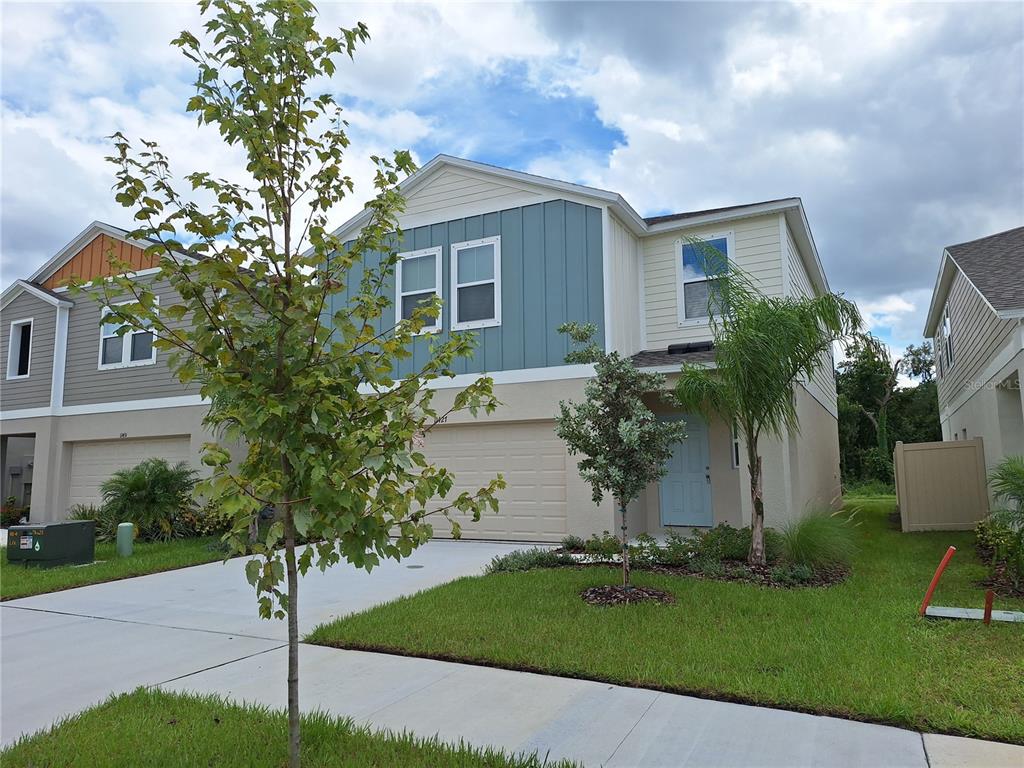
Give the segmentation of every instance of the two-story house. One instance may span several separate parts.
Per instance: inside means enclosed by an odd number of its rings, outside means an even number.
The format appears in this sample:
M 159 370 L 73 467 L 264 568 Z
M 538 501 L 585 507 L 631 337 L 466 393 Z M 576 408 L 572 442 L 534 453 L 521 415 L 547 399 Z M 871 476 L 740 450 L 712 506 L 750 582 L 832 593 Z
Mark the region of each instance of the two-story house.
M 1024 454 L 1024 394 L 1020 388 L 1024 374 L 1024 227 L 944 248 L 923 334 L 934 342 L 940 418 L 944 441 L 983 438 L 986 463 L 990 468 L 1007 455 Z
M 439 405 L 484 371 L 492 377 L 502 406 L 491 415 L 456 414 L 428 436 L 425 451 L 455 474 L 459 487 L 473 488 L 500 471 L 508 481 L 499 513 L 463 527 L 464 537 L 554 541 L 569 533 L 584 535 L 616 528 L 611 500 L 597 507 L 553 427 L 560 400 L 581 398 L 592 366 L 565 364 L 568 343 L 556 328 L 566 320 L 594 323 L 603 348 L 631 357 L 638 366 L 675 374 L 684 361 L 715 365 L 707 314 L 707 283 L 688 238 L 702 238 L 734 259 L 768 295 L 814 295 L 829 290 L 801 202 L 793 198 L 644 219 L 619 194 L 440 155 L 401 184 L 408 205 L 399 222 L 404 233 L 400 265 L 390 285 L 397 319 L 426 295 L 440 294 L 444 307 L 436 328 L 416 339 L 410 365 L 417 365 L 434 335 L 466 330 L 479 334 L 475 357 L 462 363 L 454 379 L 437 382 Z M 138 247 L 112 228 L 94 225 L 27 281 L 19 281 L 3 296 L 2 323 L 12 329 L 1 355 L 20 366 L 19 323 L 33 316 L 32 372 L 17 384 L 19 399 L 3 403 L 3 435 L 36 435 L 33 519 L 61 518 L 70 503 L 96 500 L 98 484 L 114 469 L 152 454 L 194 460 L 204 436 L 200 422 L 204 408 L 194 393 L 182 390 L 156 356 L 137 361 L 128 341 L 113 367 L 106 363 L 98 307 L 78 297 L 72 307 L 59 283 L 71 274 L 89 278 L 86 252 L 96 237 L 111 237 L 127 248 Z M 679 445 L 661 482 L 652 485 L 630 511 L 632 531 L 658 534 L 675 527 L 702 527 L 724 522 L 742 526 L 751 514 L 743 449 L 728 423 L 665 410 L 664 418 L 685 418 L 689 437 Z M 768 525 L 776 525 L 814 505 L 832 505 L 839 493 L 836 393 L 830 368 L 796 388 L 801 430 L 763 444 Z M 335 233 L 348 240 L 367 220 L 364 210 Z

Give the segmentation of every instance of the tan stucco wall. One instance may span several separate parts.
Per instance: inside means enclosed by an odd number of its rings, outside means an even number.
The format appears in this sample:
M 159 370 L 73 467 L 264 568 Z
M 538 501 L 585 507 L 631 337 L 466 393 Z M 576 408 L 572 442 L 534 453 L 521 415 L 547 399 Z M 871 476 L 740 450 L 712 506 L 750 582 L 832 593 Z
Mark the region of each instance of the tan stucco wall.
M 188 435 L 190 439 L 190 461 L 199 469 L 202 444 L 211 439 L 201 423 L 207 409 L 202 405 L 194 406 L 69 416 L 6 420 L 0 423 L 0 432 L 4 435 L 35 435 L 31 520 L 40 522 L 64 520 L 73 501 L 69 498 L 72 445 L 76 441 L 117 440 Z
M 802 386 L 798 386 L 796 396 L 797 411 L 799 417 L 800 431 L 789 435 L 790 455 L 790 468 L 793 498 L 793 512 L 797 515 L 816 509 L 838 509 L 841 504 L 841 487 L 839 462 L 838 421 Z
M 1024 412 L 1024 390 L 1020 389 L 1019 382 L 1024 379 L 1024 349 L 994 374 L 982 381 L 971 382 L 972 394 L 955 410 L 942 419 L 943 440 L 964 439 L 971 439 L 979 437 L 983 439 L 986 466 L 990 469 L 1008 455 L 1024 453 L 1024 436 L 1020 431 L 1020 424 L 1016 420 L 1020 413 L 1014 410 L 1014 396 L 1020 401 L 1019 409 Z M 1009 380 L 1010 386 L 998 387 Z M 1017 388 L 1012 388 L 1015 380 Z

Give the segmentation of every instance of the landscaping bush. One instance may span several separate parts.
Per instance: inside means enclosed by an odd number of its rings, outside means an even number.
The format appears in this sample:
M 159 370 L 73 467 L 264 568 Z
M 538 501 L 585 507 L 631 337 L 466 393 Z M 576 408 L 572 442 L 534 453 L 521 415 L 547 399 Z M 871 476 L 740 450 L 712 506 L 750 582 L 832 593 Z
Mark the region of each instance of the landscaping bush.
M 192 493 L 196 483 L 197 472 L 184 462 L 172 466 L 164 459 L 150 458 L 131 468 L 117 471 L 100 486 L 104 501 L 103 515 L 111 515 L 121 522 L 132 522 L 136 527 L 138 537 L 143 540 L 168 540 L 177 536 L 196 535 L 194 529 L 189 533 L 189 522 L 183 516 L 194 511 Z
M 663 552 L 656 539 L 646 533 L 638 535 L 630 546 L 629 551 L 631 563 L 638 567 L 645 567 L 664 562 L 664 557 Z
M 95 536 L 98 541 L 115 541 L 117 526 L 122 522 L 129 522 L 120 519 L 105 507 L 88 504 L 76 504 L 69 509 L 68 520 L 90 520 L 95 521 Z
M 607 531 L 604 531 L 601 537 L 595 534 L 585 542 L 584 549 L 587 554 L 604 559 L 612 559 L 621 553 L 622 543 Z
M 856 551 L 852 526 L 847 519 L 828 512 L 813 512 L 795 520 L 791 521 L 784 526 L 781 535 L 782 554 L 786 561 L 793 566 L 801 565 L 814 569 L 838 565 L 848 565 Z
M 484 571 L 489 574 L 503 572 L 520 572 L 540 568 L 547 568 L 565 565 L 574 564 L 575 560 L 567 554 L 543 548 L 535 547 L 530 549 L 517 550 L 504 555 L 494 557 Z
M 803 564 L 784 563 L 776 566 L 772 569 L 771 575 L 774 582 L 782 586 L 799 586 L 809 583 L 813 580 L 815 575 L 814 571 L 810 566 Z
M 705 532 L 695 534 L 698 559 L 707 559 L 746 561 L 750 549 L 751 539 L 751 531 L 749 527 L 737 529 L 724 522 Z M 765 530 L 765 552 L 767 562 L 772 563 L 779 559 L 781 552 L 781 542 L 778 532 L 770 528 Z
M 1008 456 L 995 467 L 988 477 L 995 498 L 1006 503 L 1006 507 L 993 511 L 989 518 L 986 533 L 992 549 L 991 561 L 996 582 L 1006 583 L 1014 592 L 1024 592 L 1024 456 Z
M 676 531 L 671 531 L 667 537 L 666 544 L 660 549 L 660 563 L 664 565 L 678 567 L 691 565 L 698 550 L 698 540 L 693 537 L 685 537 Z
M 25 507 L 17 506 L 15 497 L 11 496 L 6 499 L 2 506 L 0 504 L 0 527 L 6 528 L 20 523 L 23 518 L 28 518 L 29 508 Z
M 975 549 L 980 560 L 990 564 L 1007 551 L 1011 543 L 1013 532 L 1009 525 L 998 516 L 994 517 L 990 516 L 978 522 L 974 529 L 975 535 Z
M 583 552 L 585 548 L 585 542 L 581 537 L 573 535 L 566 535 L 561 542 L 561 547 L 564 552 Z

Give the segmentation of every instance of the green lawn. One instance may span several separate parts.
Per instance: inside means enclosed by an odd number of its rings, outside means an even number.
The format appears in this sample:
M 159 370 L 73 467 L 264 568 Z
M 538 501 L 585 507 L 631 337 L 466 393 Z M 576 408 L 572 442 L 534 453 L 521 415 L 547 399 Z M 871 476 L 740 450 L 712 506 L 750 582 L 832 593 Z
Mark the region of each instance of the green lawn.
M 95 563 L 81 566 L 63 566 L 47 569 L 7 563 L 6 550 L 0 550 L 0 600 L 7 600 L 180 568 L 223 559 L 223 552 L 211 545 L 219 542 L 217 536 L 189 539 L 180 539 L 165 543 L 136 543 L 132 557 L 122 559 L 117 557 L 114 543 L 96 543 Z
M 284 766 L 287 762 L 287 723 L 284 713 L 257 707 L 228 704 L 218 699 L 177 695 L 138 688 L 135 692 L 121 695 L 45 731 L 21 740 L 0 754 L 4 768 L 23 766 L 99 767 L 146 766 L 215 766 L 222 768 L 258 766 Z M 423 766 L 433 768 L 539 768 L 546 763 L 536 758 L 511 758 L 499 752 L 448 745 L 405 735 L 375 734 L 322 714 L 314 714 L 303 719 L 302 763 L 305 768 L 351 768 Z M 571 768 L 567 763 L 548 764 L 552 768 Z
M 901 534 L 888 524 L 893 498 L 848 499 L 847 508 L 857 507 L 859 547 L 850 579 L 836 587 L 778 590 L 746 584 L 635 572 L 635 582 L 673 592 L 675 605 L 647 604 L 603 608 L 586 605 L 578 595 L 585 588 L 617 580 L 617 570 L 597 567 L 552 569 L 466 578 L 317 628 L 308 640 L 315 643 L 469 661 L 889 723 L 929 731 L 984 737 L 1024 744 L 1024 625 L 927 620 L 916 615 L 923 593 L 947 545 L 959 549 L 937 590 L 935 604 L 982 607 L 984 590 L 976 584 L 986 573 L 974 556 L 971 532 Z M 1024 601 L 996 598 L 996 608 L 1024 610 Z

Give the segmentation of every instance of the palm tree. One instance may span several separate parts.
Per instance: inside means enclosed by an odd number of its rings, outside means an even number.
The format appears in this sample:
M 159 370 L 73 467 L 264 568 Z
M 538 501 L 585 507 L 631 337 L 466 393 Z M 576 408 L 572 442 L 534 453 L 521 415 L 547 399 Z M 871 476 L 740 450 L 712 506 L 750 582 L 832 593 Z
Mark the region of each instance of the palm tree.
M 749 277 L 717 251 L 701 241 L 692 241 L 701 254 L 706 274 L 713 276 L 713 290 L 709 292 L 709 319 L 714 340 L 716 367 L 712 369 L 684 364 L 674 392 L 680 408 L 718 416 L 735 425 L 746 441 L 752 507 L 750 564 L 764 565 L 764 505 L 762 489 L 762 461 L 758 447 L 761 436 L 781 437 L 786 430 L 799 430 L 793 386 L 800 378 L 809 379 L 819 370 L 830 363 L 829 351 L 835 342 L 845 339 L 860 329 L 861 319 L 855 304 L 837 294 L 829 293 L 812 298 L 763 296 L 755 289 Z

